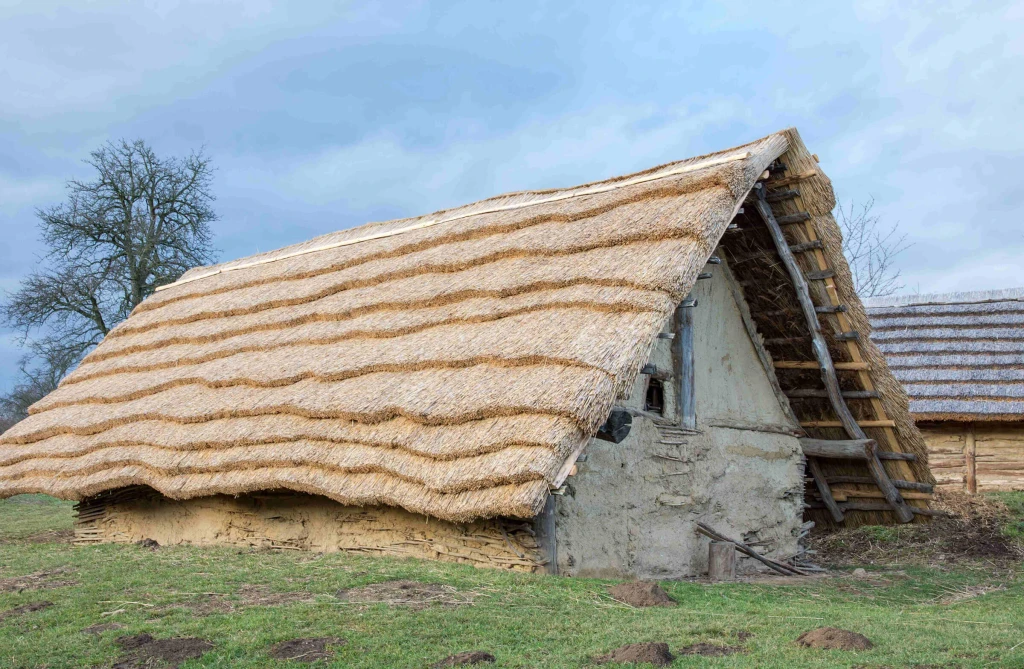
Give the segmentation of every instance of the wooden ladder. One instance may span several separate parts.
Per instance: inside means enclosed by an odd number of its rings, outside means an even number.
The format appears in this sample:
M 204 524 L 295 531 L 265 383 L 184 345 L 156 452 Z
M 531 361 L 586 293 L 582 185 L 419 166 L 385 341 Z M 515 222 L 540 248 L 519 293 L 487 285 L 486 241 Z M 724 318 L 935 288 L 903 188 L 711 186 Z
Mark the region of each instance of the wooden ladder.
M 812 421 L 800 423 L 804 428 L 842 427 L 852 441 L 858 443 L 872 479 L 884 497 L 887 507 L 904 523 L 913 520 L 914 510 L 908 505 L 881 462 L 874 440 L 868 439 L 862 428 L 875 427 L 883 429 L 890 444 L 899 445 L 894 430 L 895 423 L 888 418 L 870 375 L 870 366 L 862 356 L 855 332 L 838 294 L 834 280 L 834 270 L 828 266 L 822 243 L 814 229 L 812 217 L 804 209 L 797 189 L 767 194 L 763 184 L 758 182 L 752 194 L 754 207 L 767 227 L 780 257 L 794 285 L 810 334 L 811 343 L 817 362 L 805 363 L 776 362 L 778 368 L 819 368 L 827 396 L 839 421 Z M 856 421 L 846 402 L 850 392 L 844 393 L 839 387 L 837 368 L 856 372 L 865 399 L 870 401 L 874 418 L 869 421 Z M 836 501 L 818 460 L 827 448 L 814 455 L 808 454 L 808 468 L 826 508 L 837 523 L 844 520 L 843 508 Z M 838 320 L 842 335 L 839 339 L 847 348 L 852 363 L 834 363 L 822 332 L 818 313 L 833 313 Z M 808 280 L 823 281 L 830 305 L 814 305 L 808 284 Z M 801 225 L 808 241 L 791 246 L 782 231 L 782 225 Z M 776 218 L 771 207 L 771 201 L 792 200 L 799 213 Z M 810 253 L 813 269 L 805 275 L 793 252 Z M 914 477 L 905 460 L 895 460 L 902 476 L 901 483 L 907 483 Z M 847 510 L 864 507 L 847 504 Z

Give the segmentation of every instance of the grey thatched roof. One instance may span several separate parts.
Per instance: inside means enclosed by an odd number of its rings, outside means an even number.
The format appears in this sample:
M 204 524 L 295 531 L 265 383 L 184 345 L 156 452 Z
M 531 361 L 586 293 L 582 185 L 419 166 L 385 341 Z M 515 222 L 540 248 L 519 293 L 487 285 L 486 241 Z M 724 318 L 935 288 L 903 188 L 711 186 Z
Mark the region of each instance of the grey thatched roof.
M 909 407 L 917 420 L 1024 420 L 1024 288 L 1006 290 L 868 299 L 865 303 L 873 330 L 872 338 L 886 356 L 889 367 L 905 386 L 911 401 Z

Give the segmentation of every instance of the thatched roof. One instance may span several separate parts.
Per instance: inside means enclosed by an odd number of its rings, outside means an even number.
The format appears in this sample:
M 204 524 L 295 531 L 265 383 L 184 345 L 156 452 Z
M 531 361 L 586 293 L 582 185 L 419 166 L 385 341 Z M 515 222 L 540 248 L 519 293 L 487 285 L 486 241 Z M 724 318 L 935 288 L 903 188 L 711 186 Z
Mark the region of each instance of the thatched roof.
M 123 486 L 145 484 L 173 498 L 287 488 L 322 495 L 350 504 L 386 504 L 456 521 L 493 515 L 531 517 L 541 510 L 550 487 L 561 485 L 576 457 L 619 399 L 627 395 L 670 313 L 688 292 L 746 195 L 766 167 L 793 146 L 805 162 L 811 158 L 792 129 L 740 147 L 589 185 L 560 190 L 513 193 L 423 217 L 366 225 L 234 262 L 195 269 L 145 301 L 96 348 L 57 390 L 32 407 L 31 415 L 0 437 L 0 496 L 36 491 L 76 499 Z M 807 186 L 832 196 L 829 182 L 819 172 Z
M 869 299 L 865 302 L 874 332 L 871 336 L 886 356 L 889 366 L 904 385 L 910 398 L 910 409 L 917 420 L 952 420 L 957 421 L 1024 420 L 1024 288 L 1015 289 Z

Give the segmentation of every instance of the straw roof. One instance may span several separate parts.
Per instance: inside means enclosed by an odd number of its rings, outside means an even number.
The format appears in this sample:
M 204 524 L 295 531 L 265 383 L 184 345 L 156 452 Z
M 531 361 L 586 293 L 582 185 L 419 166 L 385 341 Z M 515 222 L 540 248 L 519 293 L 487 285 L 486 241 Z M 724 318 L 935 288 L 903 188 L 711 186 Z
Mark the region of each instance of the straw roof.
M 550 488 L 561 484 L 576 457 L 619 399 L 627 396 L 660 331 L 695 279 L 759 175 L 789 148 L 811 161 L 794 129 L 739 147 L 572 189 L 513 193 L 418 218 L 371 224 L 250 258 L 192 270 L 139 305 L 54 392 L 32 407 L 30 416 L 0 437 L 0 496 L 39 491 L 74 500 L 127 485 L 148 485 L 173 499 L 286 488 L 326 496 L 350 505 L 388 504 L 455 522 L 490 516 L 530 517 L 540 512 Z M 832 197 L 827 178 L 820 174 L 807 185 Z
M 991 421 L 996 420 L 1024 421 L 1024 288 L 1014 289 L 869 299 L 866 303 L 873 330 L 872 337 L 886 356 L 889 366 L 904 385 L 911 400 L 910 409 L 917 420 Z

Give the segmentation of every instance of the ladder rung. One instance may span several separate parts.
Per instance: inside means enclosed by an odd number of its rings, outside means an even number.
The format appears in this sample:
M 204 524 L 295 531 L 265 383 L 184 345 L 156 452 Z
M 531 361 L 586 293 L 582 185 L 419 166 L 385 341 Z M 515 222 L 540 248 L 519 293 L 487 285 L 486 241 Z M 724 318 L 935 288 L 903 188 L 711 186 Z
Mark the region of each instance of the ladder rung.
M 799 213 L 777 217 L 776 222 L 780 225 L 785 225 L 798 223 L 809 220 L 812 216 L 807 212 L 797 212 Z
M 820 364 L 816 361 L 775 361 L 774 366 L 778 369 L 820 369 Z M 866 362 L 834 362 L 834 369 L 841 371 L 851 371 L 870 370 L 870 364 Z

